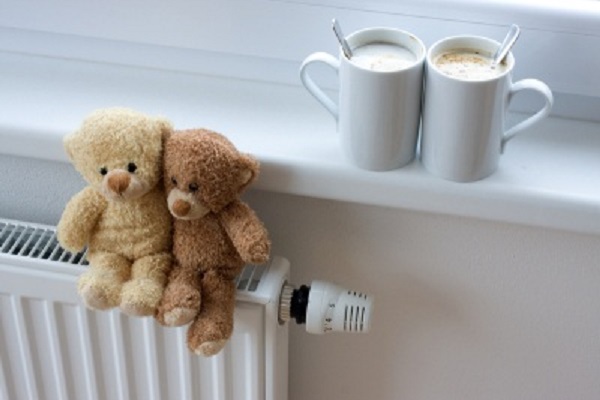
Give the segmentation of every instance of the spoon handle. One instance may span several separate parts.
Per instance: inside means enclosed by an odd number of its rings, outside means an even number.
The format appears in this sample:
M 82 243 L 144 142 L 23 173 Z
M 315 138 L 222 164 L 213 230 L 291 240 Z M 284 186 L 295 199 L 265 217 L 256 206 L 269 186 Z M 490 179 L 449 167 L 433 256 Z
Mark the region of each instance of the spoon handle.
M 337 20 L 333 18 L 332 23 L 333 30 L 342 48 L 342 50 L 347 59 L 351 59 L 352 57 L 352 52 L 343 34 L 340 26 Z
M 517 24 L 512 24 L 509 31 L 504 40 L 496 52 L 493 57 L 492 65 L 496 65 L 502 62 L 516 41 L 520 34 L 520 30 Z

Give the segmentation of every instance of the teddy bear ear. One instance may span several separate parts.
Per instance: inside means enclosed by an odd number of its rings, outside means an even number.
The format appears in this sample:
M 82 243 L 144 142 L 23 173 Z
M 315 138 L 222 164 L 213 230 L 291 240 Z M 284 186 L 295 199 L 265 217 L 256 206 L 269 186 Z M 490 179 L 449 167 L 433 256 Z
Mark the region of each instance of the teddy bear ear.
M 241 159 L 241 167 L 242 165 L 240 176 L 240 189 L 243 190 L 251 184 L 255 180 L 258 175 L 259 171 L 259 165 L 258 161 L 249 155 L 243 155 Z
M 74 148 L 73 140 L 74 134 L 66 135 L 63 139 L 63 146 L 70 160 L 73 160 L 73 155 L 74 151 L 73 146 Z
M 160 119 L 157 119 L 157 123 L 161 131 L 162 142 L 164 147 L 165 142 L 169 139 L 173 132 L 173 128 L 171 123 L 167 120 L 162 118 L 158 118 Z

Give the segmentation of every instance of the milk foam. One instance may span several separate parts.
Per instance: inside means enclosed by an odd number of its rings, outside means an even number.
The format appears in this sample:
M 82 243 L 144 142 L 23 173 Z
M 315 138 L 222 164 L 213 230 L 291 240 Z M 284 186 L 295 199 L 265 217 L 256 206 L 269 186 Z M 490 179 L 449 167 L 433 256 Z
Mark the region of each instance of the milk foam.
M 482 53 L 466 49 L 460 49 L 440 54 L 434 59 L 434 63 L 440 71 L 449 76 L 466 80 L 481 80 L 490 79 L 498 76 L 504 74 L 507 69 L 507 65 L 502 63 L 495 66 L 492 65 L 492 58 Z
M 404 47 L 388 43 L 377 42 L 372 43 L 353 49 L 353 56 L 351 60 L 357 66 L 374 71 L 387 72 L 400 70 L 408 67 L 414 64 L 416 60 L 416 56 L 411 51 Z

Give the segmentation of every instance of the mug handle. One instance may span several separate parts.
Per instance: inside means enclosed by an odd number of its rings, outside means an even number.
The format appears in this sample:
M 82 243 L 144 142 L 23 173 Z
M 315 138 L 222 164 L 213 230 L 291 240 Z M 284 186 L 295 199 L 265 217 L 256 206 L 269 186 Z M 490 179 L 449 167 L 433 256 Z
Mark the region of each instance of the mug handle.
M 519 132 L 537 123 L 548 115 L 553 105 L 553 96 L 549 87 L 541 81 L 536 79 L 524 79 L 512 84 L 509 94 L 509 101 L 518 91 L 529 89 L 539 92 L 545 98 L 545 104 L 539 111 L 530 117 L 512 127 L 505 132 L 501 144 L 501 151 L 503 153 L 506 143 Z
M 338 74 L 340 64 L 339 59 L 327 53 L 322 52 L 318 52 L 310 55 L 304 60 L 300 68 L 300 77 L 303 84 L 310 93 L 333 115 L 336 120 L 338 119 L 338 105 L 328 96 L 322 90 L 313 80 L 308 73 L 307 67 L 312 63 L 317 62 L 322 62 L 336 70 Z

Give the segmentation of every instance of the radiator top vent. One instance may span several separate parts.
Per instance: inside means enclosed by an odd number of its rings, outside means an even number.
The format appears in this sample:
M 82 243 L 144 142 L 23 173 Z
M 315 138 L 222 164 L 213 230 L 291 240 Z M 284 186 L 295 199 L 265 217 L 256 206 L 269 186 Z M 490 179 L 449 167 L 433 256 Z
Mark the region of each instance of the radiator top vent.
M 54 228 L 40 225 L 36 225 L 11 221 L 0 220 L 0 253 L 23 257 L 52 261 L 76 265 L 88 265 L 87 260 L 85 258 L 85 251 L 74 254 L 65 250 L 60 246 L 56 237 L 56 232 Z
M 67 251 L 61 247 L 57 240 L 55 227 L 10 220 L 0 219 L 0 255 L 4 254 L 31 259 L 36 259 L 72 265 L 87 266 L 86 250 L 75 254 Z M 242 291 L 255 292 L 270 263 L 261 266 L 253 265 L 247 265 L 236 280 L 237 289 Z

